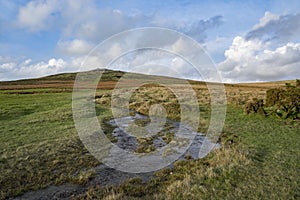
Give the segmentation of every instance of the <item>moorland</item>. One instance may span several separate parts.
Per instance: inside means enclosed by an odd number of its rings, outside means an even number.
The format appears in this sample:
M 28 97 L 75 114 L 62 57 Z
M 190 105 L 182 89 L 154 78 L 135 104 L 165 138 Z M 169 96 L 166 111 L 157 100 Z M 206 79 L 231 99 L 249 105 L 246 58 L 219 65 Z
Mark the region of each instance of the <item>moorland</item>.
M 115 184 L 108 184 L 104 181 L 93 182 L 99 175 L 97 170 L 101 163 L 91 155 L 81 142 L 74 125 L 72 110 L 72 93 L 76 73 L 66 73 L 39 78 L 5 82 L 0 82 L 0 200 L 27 197 L 47 199 L 51 198 L 94 199 L 300 199 L 300 122 L 298 118 L 283 118 L 275 114 L 245 113 L 244 108 L 247 102 L 261 98 L 266 103 L 267 91 L 271 89 L 296 85 L 296 80 L 258 83 L 225 84 L 227 103 L 226 120 L 219 140 L 220 146 L 203 159 L 192 159 L 188 156 L 183 160 L 179 160 L 174 163 L 172 168 L 164 168 L 153 173 L 146 182 L 137 176 L 131 176 Z M 142 87 L 131 97 L 130 108 L 141 114 L 148 115 L 150 103 L 161 102 L 166 108 L 169 119 L 178 120 L 179 114 L 176 98 L 169 90 L 155 83 L 157 77 L 137 74 L 133 74 L 133 79 L 127 85 L 134 84 L 134 80 L 143 79 L 153 80 L 153 84 Z M 108 137 L 113 140 L 111 133 L 113 128 L 105 123 L 113 117 L 110 107 L 111 93 L 123 72 L 106 70 L 98 84 L 95 101 L 95 108 L 99 122 L 103 124 Z M 189 81 L 198 97 L 200 111 L 199 132 L 206 133 L 210 118 L 209 95 L 205 82 Z M 144 152 L 154 150 L 150 140 L 142 140 L 139 145 L 139 151 Z M 165 141 L 172 141 L 172 135 L 166 134 Z M 181 87 L 175 79 L 169 78 L 177 87 Z M 102 179 L 110 177 L 98 177 L 98 181 Z

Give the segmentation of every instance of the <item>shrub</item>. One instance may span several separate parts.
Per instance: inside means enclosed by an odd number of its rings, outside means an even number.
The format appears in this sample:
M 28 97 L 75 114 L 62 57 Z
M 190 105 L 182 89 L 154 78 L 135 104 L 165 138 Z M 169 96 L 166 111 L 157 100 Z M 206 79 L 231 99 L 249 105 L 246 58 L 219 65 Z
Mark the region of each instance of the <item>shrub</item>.
M 256 98 L 246 103 L 243 111 L 247 114 L 254 113 L 258 113 L 264 115 L 269 115 L 274 114 L 279 117 L 285 119 L 300 119 L 300 80 L 296 80 L 295 85 L 288 83 L 285 84 L 285 87 L 269 89 L 266 93 L 266 103 L 264 106 L 263 100 Z M 265 107 L 267 107 L 268 112 L 265 111 Z
M 244 112 L 247 114 L 254 113 L 258 113 L 264 115 L 265 115 L 265 112 L 263 106 L 264 108 L 264 104 L 263 99 L 259 99 L 255 98 L 251 101 L 247 102 L 244 108 Z
M 289 118 L 294 119 L 300 119 L 300 80 L 297 80 L 295 86 L 288 84 L 287 83 L 285 88 L 277 88 L 271 89 L 267 91 L 266 101 L 266 105 L 272 107 L 271 111 L 277 115 L 278 116 L 285 119 Z
M 300 87 L 300 79 L 297 79 L 296 82 L 296 87 Z
M 279 88 L 273 88 L 275 89 L 271 89 L 267 90 L 266 95 L 266 106 L 273 106 L 280 101 L 281 101 L 283 93 L 283 89 Z

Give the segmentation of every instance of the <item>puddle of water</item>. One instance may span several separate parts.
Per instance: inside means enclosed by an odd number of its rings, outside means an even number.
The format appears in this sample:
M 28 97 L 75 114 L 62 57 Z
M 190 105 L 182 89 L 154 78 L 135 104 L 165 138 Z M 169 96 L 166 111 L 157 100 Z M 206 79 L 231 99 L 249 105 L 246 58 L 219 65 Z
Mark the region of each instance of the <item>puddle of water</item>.
M 65 200 L 69 199 L 74 195 L 84 192 L 84 188 L 80 186 L 76 185 L 66 184 L 67 185 L 55 186 L 50 186 L 44 189 L 36 191 L 31 191 L 26 193 L 19 197 L 14 198 L 14 200 L 45 200 L 54 199 Z
M 50 186 L 44 189 L 36 191 L 31 191 L 26 193 L 19 197 L 14 198 L 14 200 L 18 200 L 29 199 L 29 200 L 58 199 L 64 200 L 65 199 L 69 199 L 74 195 L 82 193 L 88 189 L 89 187 L 98 185 L 102 186 L 106 186 L 117 185 L 127 180 L 128 179 L 136 177 L 141 178 L 145 182 L 149 180 L 153 176 L 154 172 L 142 173 L 137 174 L 124 172 L 111 168 L 102 164 L 95 168 L 96 175 L 93 179 L 86 184 L 82 186 L 78 185 L 73 185 L 69 184 L 58 186 Z M 129 123 L 133 122 L 138 119 L 143 119 L 147 120 L 147 116 L 139 114 L 135 114 L 134 116 L 125 117 L 111 120 L 107 123 L 115 127 L 112 134 L 117 140 L 116 144 L 118 147 L 127 151 L 134 152 L 138 146 L 138 142 L 136 138 L 132 135 L 126 132 L 126 127 L 127 129 Z M 199 133 L 196 133 L 189 147 L 186 152 L 181 155 L 178 160 L 184 160 L 186 155 L 190 155 L 193 160 L 198 158 L 199 151 L 203 142 L 207 138 Z M 160 149 L 166 146 L 168 144 L 163 140 L 162 135 L 158 137 L 154 137 L 153 144 L 156 148 Z M 169 132 L 176 132 L 181 124 L 175 121 L 167 120 L 166 123 L 169 128 Z M 220 148 L 220 144 L 216 144 L 210 143 L 216 148 Z M 165 168 L 172 168 L 174 164 L 171 164 Z M 188 126 L 184 128 L 188 130 Z
M 113 132 L 113 136 L 117 139 L 116 145 L 122 149 L 132 152 L 137 149 L 138 143 L 136 137 L 131 134 L 127 131 L 128 125 L 136 120 L 141 120 L 139 119 L 145 120 L 149 119 L 147 116 L 137 113 L 133 116 L 119 118 L 111 120 L 108 123 L 111 125 L 116 127 Z M 191 155 L 193 159 L 197 159 L 202 144 L 206 138 L 202 133 L 196 133 L 192 132 L 190 127 L 186 125 L 182 127 L 188 132 L 194 134 L 194 137 L 191 144 L 187 150 L 180 158 L 181 159 L 187 154 Z M 168 131 L 171 133 L 176 133 L 180 126 L 180 122 L 173 121 L 171 120 L 167 120 L 165 125 L 169 127 Z M 168 144 L 164 141 L 162 136 L 153 138 L 153 144 L 155 148 L 162 148 Z M 216 148 L 220 148 L 220 144 L 215 144 L 208 141 L 209 145 L 213 145 L 215 149 Z M 155 120 L 155 117 L 150 120 Z

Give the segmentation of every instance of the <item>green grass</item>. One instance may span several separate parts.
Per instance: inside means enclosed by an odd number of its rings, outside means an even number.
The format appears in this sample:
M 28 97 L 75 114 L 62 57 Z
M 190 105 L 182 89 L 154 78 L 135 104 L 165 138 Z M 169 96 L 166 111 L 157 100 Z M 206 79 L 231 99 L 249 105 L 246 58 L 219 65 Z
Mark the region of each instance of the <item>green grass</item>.
M 283 120 L 280 120 L 274 117 L 267 117 L 267 118 L 257 115 L 252 115 L 246 116 L 234 108 L 228 116 L 226 126 L 224 131 L 237 134 L 241 139 L 241 143 L 244 144 L 251 153 L 251 159 L 254 163 L 241 172 L 244 178 L 239 183 L 241 188 L 245 187 L 246 188 L 255 190 L 256 192 L 252 194 L 253 198 L 289 199 L 295 199 L 300 198 L 300 158 L 300 129 L 299 122 Z M 244 193 L 244 195 L 247 194 L 250 198 L 250 194 Z
M 300 193 L 300 128 L 299 121 L 282 120 L 271 116 L 266 118 L 259 115 L 244 115 L 242 107 L 229 105 L 224 130 L 221 138 L 222 148 L 211 153 L 205 159 L 175 162 L 173 169 L 166 169 L 156 172 L 156 176 L 146 183 L 142 183 L 139 179 L 129 180 L 120 186 L 108 187 L 93 187 L 77 198 L 82 199 L 96 198 L 101 199 L 234 199 L 300 199 Z M 83 184 L 94 176 L 93 167 L 100 163 L 90 155 L 80 142 L 73 123 L 71 104 L 72 93 L 68 92 L 54 93 L 44 93 L 50 89 L 33 90 L 40 92 L 33 94 L 15 94 L 13 90 L 0 91 L 0 199 L 16 196 L 30 190 L 35 190 L 52 185 L 58 185 L 66 183 Z M 103 106 L 97 105 L 97 112 L 100 121 L 111 117 L 111 111 Z M 106 127 L 107 132 L 113 127 Z M 99 91 L 99 94 L 108 92 L 106 91 Z
M 62 89 L 56 88 L 58 89 L 52 88 L 34 88 L 32 89 L 21 89 L 15 90 L 17 89 L 11 90 L 0 90 L 0 93 L 9 94 L 30 94 L 47 93 L 72 93 L 73 90 L 71 89 Z
M 71 104 L 71 93 L 27 94 L 18 95 L 0 93 L 0 100 L 1 105 L 0 116 L 0 145 L 0 183 L 1 187 L 0 194 L 0 199 L 20 194 L 29 190 L 42 188 L 54 184 L 61 184 L 66 182 L 77 183 L 85 182 L 82 177 L 88 179 L 92 177 L 84 176 L 85 173 L 92 175 L 89 170 L 100 163 L 91 156 L 83 146 L 77 135 L 73 122 Z

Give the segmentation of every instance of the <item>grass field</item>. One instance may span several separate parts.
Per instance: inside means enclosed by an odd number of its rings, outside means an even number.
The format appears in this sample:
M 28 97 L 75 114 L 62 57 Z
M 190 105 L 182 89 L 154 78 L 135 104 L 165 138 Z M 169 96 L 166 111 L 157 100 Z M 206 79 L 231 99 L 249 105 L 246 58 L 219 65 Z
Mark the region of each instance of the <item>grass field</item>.
M 258 115 L 244 115 L 243 110 L 243 104 L 253 97 L 265 98 L 266 89 L 277 87 L 286 83 L 284 82 L 274 82 L 272 83 L 265 83 L 226 85 L 226 90 L 228 102 L 227 113 L 224 129 L 220 139 L 223 146 L 219 149 L 215 150 L 202 160 L 189 160 L 175 162 L 174 168 L 157 171 L 154 177 L 146 183 L 137 178 L 129 180 L 119 185 L 103 187 L 97 185 L 89 186 L 80 194 L 74 194 L 73 199 L 300 199 L 300 121 L 283 120 L 273 116 L 265 117 Z M 5 199 L 23 194 L 28 191 L 41 189 L 53 185 L 62 185 L 68 183 L 84 185 L 95 176 L 94 168 L 101 163 L 91 156 L 82 144 L 75 129 L 72 114 L 72 90 L 75 74 L 67 74 L 65 75 L 52 76 L 39 79 L 0 83 L 0 199 Z M 104 82 L 99 85 L 98 94 L 109 94 L 123 72 L 109 72 L 103 77 Z M 204 107 L 209 99 L 205 84 L 195 82 L 191 82 L 201 101 L 200 106 Z M 105 104 L 96 104 L 99 121 L 112 117 L 109 106 Z M 141 104 L 134 104 L 145 96 L 134 96 L 131 108 L 144 112 Z M 146 93 L 158 94 L 147 88 Z M 208 123 L 205 118 L 203 124 Z

